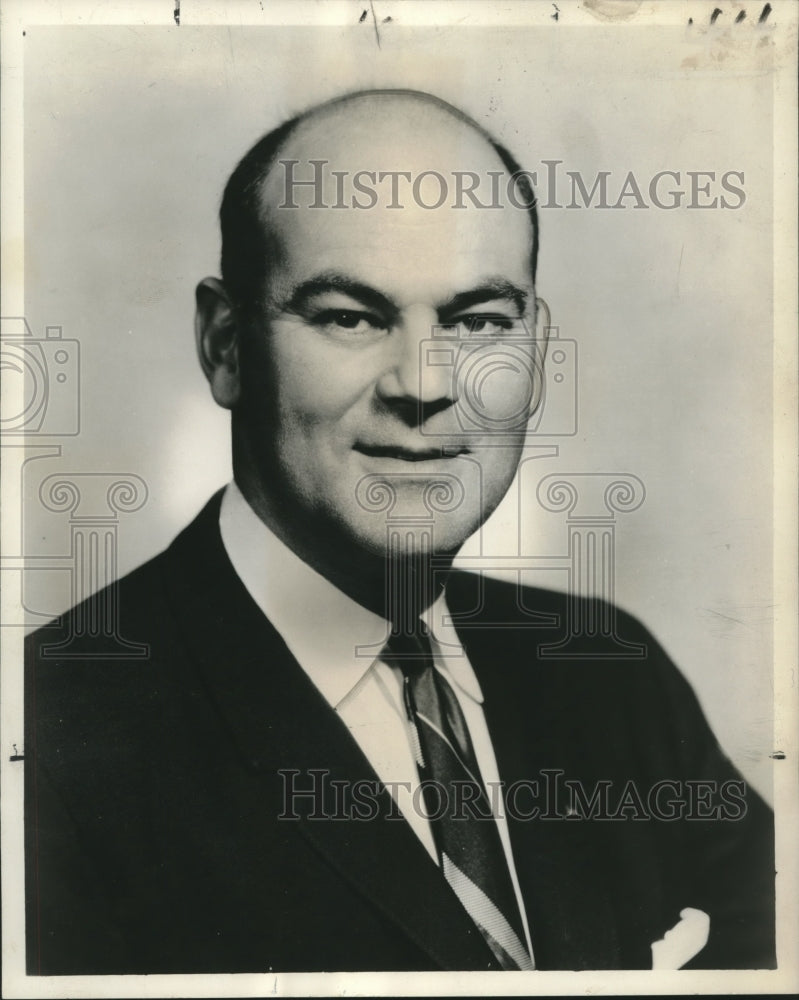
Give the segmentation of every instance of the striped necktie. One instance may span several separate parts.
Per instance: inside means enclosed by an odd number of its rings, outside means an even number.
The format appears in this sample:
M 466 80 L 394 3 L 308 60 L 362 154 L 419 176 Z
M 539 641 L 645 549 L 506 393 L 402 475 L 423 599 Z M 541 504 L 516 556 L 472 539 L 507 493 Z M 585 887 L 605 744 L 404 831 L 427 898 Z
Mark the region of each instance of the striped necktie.
M 426 626 L 420 621 L 415 635 L 391 635 L 386 659 L 400 667 L 403 677 L 404 701 L 427 811 L 443 875 L 484 938 L 504 970 L 534 969 L 525 941 L 522 921 L 499 833 L 481 777 L 462 710 L 450 685 L 435 668 Z

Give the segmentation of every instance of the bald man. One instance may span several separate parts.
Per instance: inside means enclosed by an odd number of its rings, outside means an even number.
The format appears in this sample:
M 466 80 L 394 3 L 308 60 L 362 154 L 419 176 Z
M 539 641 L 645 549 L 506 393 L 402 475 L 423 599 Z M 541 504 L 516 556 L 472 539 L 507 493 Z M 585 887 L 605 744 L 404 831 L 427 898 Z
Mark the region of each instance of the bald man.
M 768 966 L 773 965 L 773 867 L 770 812 L 719 750 L 690 689 L 653 638 L 636 622 L 623 616 L 624 634 L 647 652 L 641 661 L 593 659 L 590 636 L 570 659 L 545 660 L 538 648 L 558 641 L 567 618 L 566 596 L 452 572 L 454 555 L 499 504 L 516 473 L 529 418 L 540 401 L 545 340 L 534 287 L 538 236 L 533 190 L 511 155 L 462 112 L 428 95 L 401 90 L 351 94 L 288 121 L 254 145 L 230 177 L 222 204 L 222 275 L 197 286 L 196 346 L 215 401 L 231 412 L 234 478 L 165 552 L 117 584 L 122 633 L 150 646 L 145 663 L 112 658 L 102 635 L 85 660 L 60 659 L 59 644 L 93 607 L 80 607 L 30 641 L 27 687 L 28 969 L 40 974 L 408 970 L 500 970 Z

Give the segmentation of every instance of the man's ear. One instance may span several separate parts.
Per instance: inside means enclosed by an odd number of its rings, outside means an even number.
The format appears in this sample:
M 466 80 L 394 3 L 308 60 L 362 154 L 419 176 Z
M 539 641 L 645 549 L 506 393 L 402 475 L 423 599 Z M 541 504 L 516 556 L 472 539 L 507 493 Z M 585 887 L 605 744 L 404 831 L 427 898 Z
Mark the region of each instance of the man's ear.
M 542 402 L 545 382 L 545 361 L 551 325 L 551 314 L 547 303 L 540 297 L 535 298 L 535 325 L 534 348 L 535 383 L 529 410 L 530 414 L 534 414 Z
M 239 340 L 240 332 L 234 308 L 222 282 L 214 278 L 205 278 L 197 285 L 196 293 L 195 337 L 200 364 L 209 382 L 214 400 L 223 408 L 232 409 L 239 401 L 241 390 L 239 363 Z

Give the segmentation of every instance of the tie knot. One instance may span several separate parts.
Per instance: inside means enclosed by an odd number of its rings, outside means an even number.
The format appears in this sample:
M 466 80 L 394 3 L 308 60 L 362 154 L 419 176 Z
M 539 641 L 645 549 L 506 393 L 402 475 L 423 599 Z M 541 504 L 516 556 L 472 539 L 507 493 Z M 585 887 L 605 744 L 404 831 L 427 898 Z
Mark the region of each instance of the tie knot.
M 387 658 L 398 666 L 404 674 L 417 674 L 429 667 L 433 667 L 433 656 L 428 627 L 423 621 L 417 620 L 415 630 L 411 632 L 401 630 L 394 625 L 386 646 Z

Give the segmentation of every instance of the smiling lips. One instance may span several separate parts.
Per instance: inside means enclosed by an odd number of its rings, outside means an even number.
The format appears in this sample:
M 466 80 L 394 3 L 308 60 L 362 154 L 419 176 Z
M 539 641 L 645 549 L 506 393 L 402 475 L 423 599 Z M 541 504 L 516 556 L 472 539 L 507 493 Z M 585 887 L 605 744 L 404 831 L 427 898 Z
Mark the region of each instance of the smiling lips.
M 422 449 L 418 448 L 410 448 L 397 445 L 367 444 L 359 442 L 355 446 L 355 450 L 370 457 L 395 459 L 413 463 L 454 458 L 467 452 L 467 448 L 462 445 L 430 447 Z

